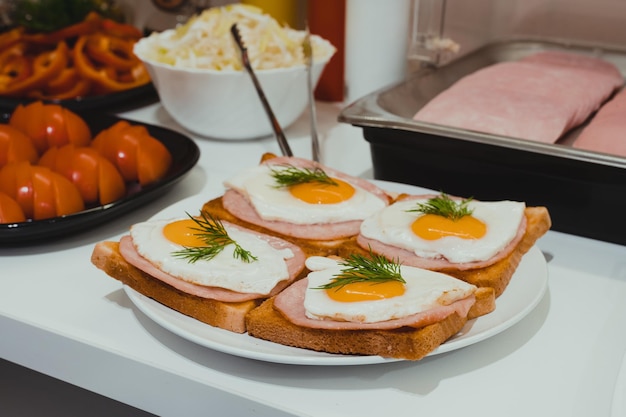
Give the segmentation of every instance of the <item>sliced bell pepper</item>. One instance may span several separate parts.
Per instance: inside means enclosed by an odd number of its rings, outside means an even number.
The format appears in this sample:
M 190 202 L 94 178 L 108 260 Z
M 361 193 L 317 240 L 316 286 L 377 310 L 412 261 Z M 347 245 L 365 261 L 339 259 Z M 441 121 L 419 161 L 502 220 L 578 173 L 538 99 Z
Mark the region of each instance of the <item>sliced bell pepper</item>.
M 73 66 L 71 66 L 64 69 L 59 76 L 49 82 L 40 90 L 35 90 L 28 93 L 28 97 L 39 99 L 53 99 L 60 100 L 87 96 L 90 92 L 92 83 L 89 79 L 83 78 Z
M 138 39 L 142 37 L 143 33 L 136 27 L 132 25 L 124 23 L 120 23 L 108 18 L 105 18 L 101 20 L 100 26 L 103 32 L 107 34 L 122 38 L 129 38 Z
M 24 53 L 26 46 L 25 44 L 16 44 L 0 53 L 0 92 L 8 88 L 11 84 L 20 82 L 32 76 L 33 71 L 32 64 L 32 60 L 25 56 Z
M 100 86 L 102 91 L 109 92 L 123 91 L 124 90 L 141 86 L 146 84 L 150 81 L 150 77 L 142 62 L 138 61 L 135 65 L 128 69 L 120 69 L 109 66 L 98 65 L 93 59 L 89 57 L 86 46 L 91 36 L 92 35 L 85 35 L 78 38 L 74 46 L 73 52 L 75 67 L 82 76 L 91 80 L 96 84 Z
M 22 94 L 30 90 L 38 88 L 44 85 L 50 80 L 58 76 L 67 65 L 69 50 L 65 42 L 60 42 L 54 50 L 43 52 L 36 56 L 32 64 L 32 74 L 27 77 L 16 77 L 10 82 L 5 85 L 0 85 L 0 95 L 9 95 L 9 96 Z M 25 56 L 24 49 L 21 54 Z
M 86 44 L 86 51 L 91 59 L 105 66 L 110 66 L 118 69 L 129 70 L 139 63 L 139 59 L 133 54 L 133 48 L 135 41 L 130 39 L 124 39 L 97 33 L 89 37 Z
M 4 50 L 13 44 L 21 40 L 24 32 L 24 27 L 19 27 L 0 34 L 0 51 Z

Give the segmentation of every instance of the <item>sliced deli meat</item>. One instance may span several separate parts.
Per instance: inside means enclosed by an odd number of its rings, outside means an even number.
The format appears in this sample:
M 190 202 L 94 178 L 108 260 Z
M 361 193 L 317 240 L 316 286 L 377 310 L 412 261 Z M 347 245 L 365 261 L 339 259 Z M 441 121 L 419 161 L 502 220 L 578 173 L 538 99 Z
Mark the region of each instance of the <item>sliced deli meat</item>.
M 582 131 L 573 143 L 572 147 L 586 150 L 611 154 L 626 157 L 626 90 L 623 90 L 601 108 L 586 127 Z
M 414 115 L 414 120 L 490 134 L 524 139 L 547 143 L 555 143 L 568 131 L 584 122 L 617 89 L 624 84 L 624 78 L 613 64 L 595 57 L 557 51 L 545 51 L 515 61 L 498 63 L 481 69 L 464 77 L 435 97 Z
M 418 328 L 439 322 L 455 312 L 462 317 L 466 317 L 475 300 L 473 295 L 445 306 L 439 306 L 414 314 L 405 317 L 374 323 L 363 323 L 344 321 L 314 319 L 307 317 L 304 305 L 304 299 L 308 282 L 306 278 L 293 284 L 276 296 L 274 300 L 274 307 L 279 311 L 291 322 L 299 326 L 318 329 L 339 330 L 397 329 L 403 327 L 411 327 Z

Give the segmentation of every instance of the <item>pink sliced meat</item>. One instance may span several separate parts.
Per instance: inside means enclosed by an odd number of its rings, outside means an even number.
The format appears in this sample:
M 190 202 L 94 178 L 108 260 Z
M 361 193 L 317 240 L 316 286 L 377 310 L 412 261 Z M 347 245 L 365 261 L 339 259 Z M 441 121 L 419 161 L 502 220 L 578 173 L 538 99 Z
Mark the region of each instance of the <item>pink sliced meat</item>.
M 222 201 L 224 208 L 237 218 L 287 236 L 298 238 L 326 241 L 344 238 L 358 234 L 361 222 L 360 220 L 320 224 L 302 225 L 279 221 L 269 221 L 261 218 L 247 198 L 236 190 L 227 190 L 224 194 Z M 358 186 L 375 195 L 388 205 L 391 198 L 381 189 L 374 184 L 364 179 L 353 177 L 339 171 L 317 164 L 330 176 L 341 179 Z M 276 157 L 263 163 L 270 165 L 291 165 L 297 167 L 314 167 L 315 163 L 305 159 L 294 157 Z
M 523 58 L 522 61 L 527 62 L 538 62 L 546 64 L 566 66 L 578 69 L 591 71 L 595 73 L 600 73 L 605 74 L 607 78 L 612 79 L 618 84 L 622 79 L 621 74 L 615 65 L 605 60 L 589 56 L 573 53 L 561 51 L 546 51 L 533 54 Z
M 298 238 L 320 240 L 331 240 L 343 238 L 356 235 L 359 231 L 361 221 L 359 220 L 319 225 L 320 224 L 303 225 L 286 222 L 265 220 L 260 217 L 252 205 L 246 197 L 240 193 L 234 190 L 227 190 L 224 194 L 222 200 L 224 208 L 237 218 L 287 236 Z
M 342 330 L 367 330 L 377 329 L 381 330 L 396 329 L 402 327 L 411 327 L 418 328 L 439 322 L 455 312 L 465 318 L 476 299 L 472 296 L 455 302 L 447 306 L 441 306 L 402 318 L 374 323 L 361 323 L 342 321 L 309 319 L 305 314 L 304 301 L 308 280 L 306 278 L 291 285 L 277 296 L 274 300 L 274 307 L 280 311 L 288 320 L 299 326 L 319 329 Z
M 560 52 L 541 52 L 518 61 L 498 63 L 484 68 L 464 77 L 434 98 L 414 115 L 414 120 L 496 135 L 519 138 L 553 144 L 568 131 L 584 122 L 625 81 L 614 65 L 600 59 L 576 54 Z
M 125 260 L 130 264 L 150 275 L 183 292 L 200 297 L 212 299 L 225 302 L 240 302 L 257 299 L 265 298 L 277 294 L 294 281 L 304 268 L 305 255 L 300 248 L 290 243 L 278 238 L 272 236 L 255 233 L 270 243 L 270 245 L 277 249 L 290 248 L 295 256 L 285 260 L 289 274 L 289 279 L 279 282 L 269 294 L 241 293 L 218 287 L 205 286 L 187 282 L 162 271 L 140 255 L 136 250 L 133 244 L 130 236 L 123 236 L 120 240 L 120 251 Z
M 626 157 L 626 89 L 619 93 L 602 107 L 586 127 L 582 131 L 572 146 L 576 148 L 592 151 L 601 152 Z

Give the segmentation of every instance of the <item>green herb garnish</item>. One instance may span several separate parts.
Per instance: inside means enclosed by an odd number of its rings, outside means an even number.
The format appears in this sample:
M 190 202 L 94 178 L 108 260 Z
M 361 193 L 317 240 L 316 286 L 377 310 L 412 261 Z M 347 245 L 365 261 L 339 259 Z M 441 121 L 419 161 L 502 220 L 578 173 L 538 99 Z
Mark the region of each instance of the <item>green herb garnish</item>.
M 453 220 L 457 220 L 465 216 L 470 216 L 473 212 L 473 210 L 466 206 L 473 200 L 471 198 L 458 201 L 452 200 L 449 196 L 443 193 L 439 197 L 430 198 L 426 203 L 418 203 L 416 208 L 406 211 L 411 212 L 420 212 L 426 214 L 433 214 L 442 216 Z
M 280 188 L 287 187 L 303 183 L 315 182 L 332 185 L 338 185 L 332 178 L 328 176 L 324 170 L 318 167 L 310 168 L 303 168 L 290 165 L 281 165 L 282 169 L 271 168 L 272 175 L 276 182 L 276 188 Z
M 334 275 L 332 280 L 328 283 L 316 288 L 317 289 L 330 289 L 334 288 L 339 289 L 346 285 L 357 282 L 370 282 L 375 284 L 390 281 L 398 281 L 405 284 L 405 282 L 400 273 L 400 263 L 389 260 L 383 256 L 374 254 L 370 251 L 369 257 L 357 254 L 353 254 L 347 259 L 339 264 L 346 267 L 338 274 Z
M 227 245 L 232 244 L 235 246 L 233 257 L 247 263 L 257 260 L 257 257 L 241 247 L 238 243 L 231 239 L 220 220 L 207 213 L 201 212 L 201 219 L 188 215 L 199 227 L 191 229 L 197 231 L 196 235 L 205 242 L 206 246 L 198 247 L 185 247 L 184 249 L 174 252 L 173 255 L 180 258 L 186 258 L 191 264 L 203 259 L 208 260 L 212 259 L 224 249 Z

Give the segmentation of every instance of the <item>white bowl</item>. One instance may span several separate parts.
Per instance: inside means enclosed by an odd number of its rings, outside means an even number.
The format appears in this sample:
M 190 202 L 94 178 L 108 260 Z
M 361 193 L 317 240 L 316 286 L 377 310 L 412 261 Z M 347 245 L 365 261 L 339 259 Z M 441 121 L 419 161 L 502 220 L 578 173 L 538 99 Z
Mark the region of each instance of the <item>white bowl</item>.
M 180 68 L 146 59 L 148 44 L 144 38 L 135 44 L 134 54 L 144 62 L 164 108 L 182 127 L 200 136 L 223 139 L 248 139 L 266 136 L 273 134 L 272 126 L 255 89 L 251 77 L 246 71 L 197 69 Z M 307 105 L 308 98 L 306 69 L 304 65 L 287 68 L 256 70 L 255 73 L 281 127 L 285 128 L 292 124 L 303 112 Z M 326 64 L 332 55 L 322 60 L 315 60 L 312 66 L 313 85 L 316 85 Z

